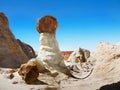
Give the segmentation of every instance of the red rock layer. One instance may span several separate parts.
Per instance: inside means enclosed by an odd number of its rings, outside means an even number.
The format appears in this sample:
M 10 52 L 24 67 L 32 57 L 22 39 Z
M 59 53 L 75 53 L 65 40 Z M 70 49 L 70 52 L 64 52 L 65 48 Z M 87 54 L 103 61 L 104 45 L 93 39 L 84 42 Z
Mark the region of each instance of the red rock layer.
M 70 55 L 73 51 L 63 51 L 61 52 L 64 59 L 65 60 L 67 60 L 68 59 Z

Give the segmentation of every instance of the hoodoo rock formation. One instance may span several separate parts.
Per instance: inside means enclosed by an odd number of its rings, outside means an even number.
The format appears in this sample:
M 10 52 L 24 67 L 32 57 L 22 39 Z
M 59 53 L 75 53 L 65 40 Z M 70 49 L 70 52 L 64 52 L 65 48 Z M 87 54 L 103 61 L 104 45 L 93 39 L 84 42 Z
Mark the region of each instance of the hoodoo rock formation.
M 51 67 L 56 70 L 66 73 L 67 68 L 66 67 L 64 63 L 63 56 L 62 58 L 61 52 L 58 45 L 56 38 L 56 34 L 55 36 L 57 27 L 58 26 L 57 21 L 54 17 L 50 16 L 46 16 L 38 20 L 37 27 L 37 29 L 40 34 L 40 51 L 36 60 L 37 63 L 41 65 L 41 61 L 44 65 L 45 64 Z
M 26 63 L 28 60 L 27 56 L 26 56 L 21 47 L 10 30 L 9 27 L 8 20 L 6 16 L 2 13 L 0 13 L 0 67 L 9 68 L 14 68 L 19 67 L 22 63 Z

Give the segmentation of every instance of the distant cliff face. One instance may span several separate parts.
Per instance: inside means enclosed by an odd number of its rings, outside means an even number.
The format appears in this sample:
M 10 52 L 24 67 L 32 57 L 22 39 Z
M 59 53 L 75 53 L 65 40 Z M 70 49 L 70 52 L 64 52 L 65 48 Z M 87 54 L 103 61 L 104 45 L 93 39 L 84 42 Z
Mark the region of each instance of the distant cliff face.
M 4 67 L 7 68 L 5 67 L 14 68 L 18 67 L 23 63 L 24 63 L 28 61 L 28 58 L 23 51 L 21 47 L 10 30 L 9 28 L 8 21 L 7 17 L 2 13 L 0 13 L 0 67 Z
M 17 40 L 23 51 L 28 58 L 28 59 L 35 58 L 37 56 L 33 48 L 29 45 L 25 43 L 18 39 Z

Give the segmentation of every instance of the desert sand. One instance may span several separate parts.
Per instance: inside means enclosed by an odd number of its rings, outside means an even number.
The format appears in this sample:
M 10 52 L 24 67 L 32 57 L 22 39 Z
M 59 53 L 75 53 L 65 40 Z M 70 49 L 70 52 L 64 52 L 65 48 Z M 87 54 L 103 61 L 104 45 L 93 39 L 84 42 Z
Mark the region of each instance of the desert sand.
M 89 81 L 88 79 L 84 80 L 81 80 L 70 77 L 69 78 L 64 75 L 61 75 L 63 74 L 56 76 L 58 77 L 53 77 L 49 75 L 45 74 L 40 74 L 38 78 L 40 81 L 37 82 L 33 84 L 26 84 L 18 74 L 17 72 L 13 73 L 14 77 L 11 79 L 8 77 L 11 75 L 6 72 L 10 70 L 9 69 L 1 68 L 0 71 L 0 90 L 95 90 L 100 87 L 99 86 L 96 82 L 96 86 L 94 82 L 93 84 L 93 81 Z M 96 81 L 97 83 L 97 80 Z

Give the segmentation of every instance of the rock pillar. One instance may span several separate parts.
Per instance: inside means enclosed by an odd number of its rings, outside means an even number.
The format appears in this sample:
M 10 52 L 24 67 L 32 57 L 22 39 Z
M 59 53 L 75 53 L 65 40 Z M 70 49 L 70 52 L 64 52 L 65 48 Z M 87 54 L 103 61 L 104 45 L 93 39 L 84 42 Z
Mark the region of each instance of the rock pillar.
M 58 26 L 57 21 L 54 17 L 50 16 L 46 16 L 38 20 L 37 26 L 37 30 L 40 34 L 40 48 L 41 46 L 36 62 L 37 60 L 37 63 L 41 65 L 41 60 L 43 63 L 44 64 L 45 64 L 51 67 L 56 70 L 66 73 L 67 68 L 65 66 L 62 55 L 61 56 L 61 52 L 59 48 L 58 43 L 56 39 L 56 34 L 55 36 L 57 27 Z

